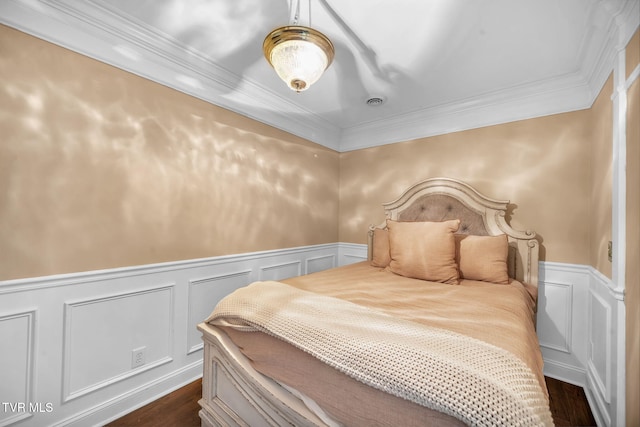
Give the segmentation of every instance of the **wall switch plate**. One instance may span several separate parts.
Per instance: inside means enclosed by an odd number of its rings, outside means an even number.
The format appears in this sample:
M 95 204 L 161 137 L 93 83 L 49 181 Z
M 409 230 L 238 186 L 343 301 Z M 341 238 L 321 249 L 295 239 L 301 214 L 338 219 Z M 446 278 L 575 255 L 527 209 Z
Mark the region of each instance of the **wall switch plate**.
M 609 241 L 608 244 L 608 261 L 611 262 L 612 262 L 612 241 Z
M 131 366 L 132 368 L 136 368 L 145 364 L 145 353 L 146 347 L 143 346 L 132 350 L 132 355 Z

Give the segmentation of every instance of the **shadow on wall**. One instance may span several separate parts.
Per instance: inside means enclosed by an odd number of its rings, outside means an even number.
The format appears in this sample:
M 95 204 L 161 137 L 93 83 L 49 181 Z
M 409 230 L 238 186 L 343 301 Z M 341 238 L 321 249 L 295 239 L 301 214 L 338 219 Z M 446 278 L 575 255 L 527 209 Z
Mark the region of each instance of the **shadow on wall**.
M 589 152 L 585 149 L 587 112 L 575 112 L 510 123 L 344 153 L 341 157 L 341 196 L 340 241 L 364 243 L 368 226 L 382 222 L 384 218 L 382 203 L 394 200 L 409 186 L 424 179 L 441 176 L 457 179 L 468 183 L 488 197 L 512 201 L 513 207 L 507 219 L 512 227 L 519 230 L 533 229 L 545 244 L 541 249 L 541 260 L 545 260 L 550 250 L 561 258 L 568 255 L 568 262 L 586 262 L 588 248 L 588 223 L 584 213 L 587 209 L 589 172 L 587 167 Z
M 0 143 L 1 186 L 0 201 L 1 279 L 53 274 L 333 242 L 337 239 L 338 154 L 156 84 L 56 47 L 55 53 L 19 59 L 14 66 L 4 62 L 0 75 L 7 76 L 0 90 L 3 137 Z

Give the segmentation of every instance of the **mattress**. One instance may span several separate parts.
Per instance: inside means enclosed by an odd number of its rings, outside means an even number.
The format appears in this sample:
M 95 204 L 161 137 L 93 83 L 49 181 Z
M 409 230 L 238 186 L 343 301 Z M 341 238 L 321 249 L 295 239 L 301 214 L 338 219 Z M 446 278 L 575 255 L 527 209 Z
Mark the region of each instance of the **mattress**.
M 528 367 L 546 396 L 542 358 L 535 329 L 536 288 L 524 285 L 516 280 L 510 280 L 508 284 L 497 284 L 462 279 L 458 285 L 431 282 L 399 276 L 384 268 L 372 267 L 368 261 L 285 280 L 284 283 L 297 289 L 350 302 L 409 322 L 449 331 L 483 341 L 513 354 Z M 460 419 L 377 389 L 337 370 L 297 347 L 267 333 L 258 331 L 244 332 L 243 328 L 221 327 L 258 372 L 309 397 L 337 424 L 357 426 L 386 425 L 440 425 L 444 426 L 465 425 Z

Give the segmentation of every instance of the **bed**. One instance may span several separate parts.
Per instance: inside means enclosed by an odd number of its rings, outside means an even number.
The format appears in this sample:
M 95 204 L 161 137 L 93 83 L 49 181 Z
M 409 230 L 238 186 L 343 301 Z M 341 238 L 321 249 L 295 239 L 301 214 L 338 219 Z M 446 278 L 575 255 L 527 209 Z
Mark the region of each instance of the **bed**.
M 436 177 L 411 186 L 395 201 L 383 204 L 386 220 L 368 230 L 368 260 L 278 282 L 256 282 L 225 297 L 199 327 L 204 341 L 203 391 L 200 415 L 203 426 L 368 426 L 553 425 L 542 368 L 542 358 L 535 330 L 537 291 L 538 241 L 534 232 L 514 230 L 504 219 L 510 202 L 488 198 L 461 181 Z

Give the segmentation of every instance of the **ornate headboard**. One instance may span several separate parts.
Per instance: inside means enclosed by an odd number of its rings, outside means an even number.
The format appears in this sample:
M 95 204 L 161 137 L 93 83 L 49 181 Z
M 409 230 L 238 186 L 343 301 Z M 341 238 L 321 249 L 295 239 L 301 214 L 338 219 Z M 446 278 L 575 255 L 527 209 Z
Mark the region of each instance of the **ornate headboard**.
M 517 231 L 505 222 L 505 217 L 509 201 L 496 200 L 486 197 L 467 184 L 450 178 L 431 178 L 413 185 L 394 201 L 382 204 L 385 210 L 386 218 L 398 221 L 442 221 L 459 218 L 461 222 L 458 233 L 476 235 L 493 235 L 506 234 L 509 242 L 509 276 L 525 283 L 538 286 L 538 266 L 539 244 L 534 231 Z M 372 256 L 373 240 L 373 229 L 386 227 L 386 221 L 379 225 L 370 227 L 368 235 L 369 260 Z

